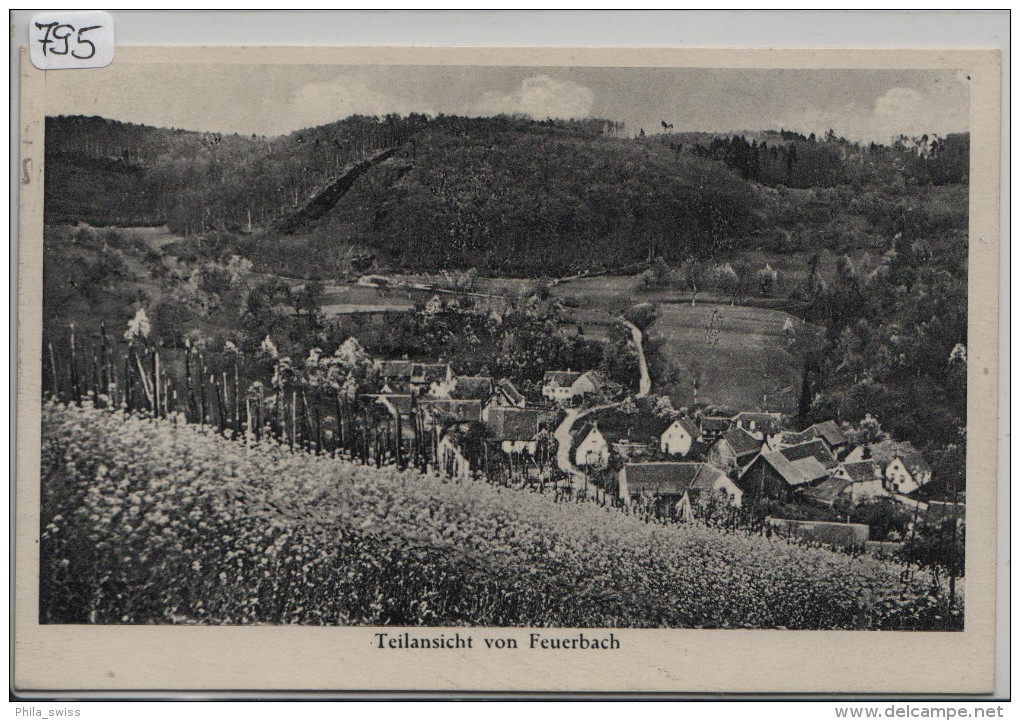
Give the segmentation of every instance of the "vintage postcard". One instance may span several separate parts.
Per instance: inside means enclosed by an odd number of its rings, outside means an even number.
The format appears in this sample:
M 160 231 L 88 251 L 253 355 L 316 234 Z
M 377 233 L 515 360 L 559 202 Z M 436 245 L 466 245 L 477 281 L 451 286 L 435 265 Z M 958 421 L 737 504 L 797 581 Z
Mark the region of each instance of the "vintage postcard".
M 325 48 L 122 48 L 103 69 L 43 72 L 22 58 L 15 688 L 20 691 L 218 690 L 572 692 L 980 693 L 991 690 L 994 643 L 1000 56 L 990 51 Z

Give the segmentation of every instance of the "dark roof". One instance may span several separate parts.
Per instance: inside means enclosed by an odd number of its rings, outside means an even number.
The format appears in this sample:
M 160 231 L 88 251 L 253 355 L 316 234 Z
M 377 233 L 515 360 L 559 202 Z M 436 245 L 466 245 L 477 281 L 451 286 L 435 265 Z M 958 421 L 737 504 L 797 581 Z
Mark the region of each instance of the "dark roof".
M 711 489 L 713 483 L 724 473 L 710 464 L 697 462 L 649 462 L 647 463 L 629 463 L 624 466 L 628 493 L 635 494 L 645 492 L 650 494 L 671 495 L 681 495 L 689 489 Z
M 809 455 L 792 461 L 784 455 L 783 451 L 763 452 L 752 465 L 752 467 L 760 463 L 768 463 L 789 486 L 797 486 L 815 483 L 826 478 L 830 475 L 826 468 L 813 456 Z M 749 472 L 750 468 L 745 472 L 745 476 Z
M 700 420 L 700 426 L 703 431 L 714 432 L 724 432 L 730 429 L 732 419 L 725 417 L 702 416 Z
M 705 458 L 711 449 L 711 443 L 703 440 L 696 440 L 692 442 L 686 457 L 690 459 Z
M 451 415 L 458 421 L 479 421 L 481 417 L 481 403 L 477 400 L 439 399 L 427 398 L 422 398 L 417 401 L 419 407 L 436 415 Z
M 383 360 L 379 362 L 379 374 L 384 378 L 402 378 L 409 379 L 411 375 L 412 362 L 407 360 Z
M 787 431 L 780 434 L 777 444 L 784 446 L 791 446 L 798 445 L 809 442 L 815 439 L 815 434 L 810 429 L 805 431 L 799 432 Z
M 909 442 L 897 442 L 890 439 L 867 445 L 866 450 L 874 460 L 884 468 L 896 458 L 901 458 L 908 471 L 912 474 L 920 473 L 928 473 L 932 470 L 923 455 Z
M 691 437 L 693 441 L 700 438 L 702 434 L 701 430 L 693 419 L 686 417 L 671 419 L 666 419 L 661 426 L 660 436 L 676 423 L 679 423 Z
M 488 399 L 492 392 L 493 386 L 493 381 L 491 377 L 473 376 L 459 376 L 456 380 L 453 388 L 450 393 L 451 398 L 462 399 L 474 399 L 484 401 Z
M 581 374 L 583 377 L 587 377 L 592 384 L 597 388 L 602 388 L 608 385 L 608 382 L 598 371 L 592 370 Z
M 728 443 L 738 458 L 761 451 L 761 442 L 751 436 L 741 429 L 733 429 L 723 434 L 722 439 Z
M 770 433 L 777 433 L 782 430 L 781 421 L 781 414 L 776 413 L 750 412 L 745 412 L 737 413 L 733 418 L 734 421 L 749 426 L 752 421 L 756 424 L 754 430 Z
M 488 412 L 488 425 L 491 431 L 493 439 L 499 441 L 529 441 L 534 439 L 538 432 L 538 411 L 534 409 L 528 409 L 497 407 L 491 407 Z
M 830 477 L 820 483 L 816 486 L 805 489 L 803 492 L 805 499 L 820 502 L 826 505 L 832 505 L 836 500 L 848 487 L 852 485 L 850 481 L 834 477 Z
M 804 432 L 811 432 L 815 437 L 819 437 L 823 439 L 832 447 L 847 443 L 848 439 L 835 421 L 829 420 L 824 422 L 812 425 Z
M 845 463 L 841 465 L 853 483 L 862 483 L 881 479 L 881 472 L 876 463 L 872 460 L 859 461 L 861 462 Z
M 895 456 L 901 458 L 908 471 L 913 475 L 920 473 L 931 473 L 931 467 L 921 453 L 909 442 L 900 443 Z
M 813 456 L 827 469 L 832 469 L 839 465 L 837 461 L 824 443 L 820 440 L 815 440 L 810 442 L 784 448 L 777 452 L 784 455 L 789 461 L 796 461 L 809 456 Z
M 449 365 L 445 363 L 436 363 L 432 364 L 418 363 L 413 363 L 411 370 L 411 378 L 412 382 L 421 383 L 427 383 L 445 381 L 449 370 Z
M 525 401 L 525 397 L 514 385 L 510 380 L 503 378 L 497 384 L 497 390 L 505 394 L 506 396 L 511 402 L 518 403 Z
M 543 378 L 543 384 L 566 388 L 571 386 L 582 374 L 578 372 L 566 371 L 545 371 Z

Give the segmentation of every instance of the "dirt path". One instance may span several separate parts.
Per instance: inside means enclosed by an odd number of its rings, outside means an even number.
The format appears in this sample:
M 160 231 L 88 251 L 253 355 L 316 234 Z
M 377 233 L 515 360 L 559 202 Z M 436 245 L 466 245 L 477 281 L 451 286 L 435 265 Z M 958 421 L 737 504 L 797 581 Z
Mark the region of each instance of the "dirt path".
M 643 333 L 637 326 L 625 319 L 621 318 L 621 322 L 628 327 L 630 331 L 637 350 L 640 374 L 639 391 L 634 398 L 644 398 L 650 393 L 651 387 L 651 380 L 643 347 Z
M 561 471 L 569 475 L 571 489 L 576 493 L 585 488 L 586 474 L 574 465 L 570 457 L 570 448 L 572 440 L 572 430 L 577 421 L 593 413 L 622 405 L 623 401 L 616 402 L 586 409 L 568 408 L 563 420 L 553 433 L 558 443 L 557 464 Z M 644 398 L 650 393 L 651 381 L 643 348 L 643 333 L 637 326 L 622 318 L 620 320 L 630 330 L 638 353 L 640 376 L 638 393 L 633 398 Z M 604 492 L 592 484 L 588 484 L 588 491 L 598 503 L 604 501 Z

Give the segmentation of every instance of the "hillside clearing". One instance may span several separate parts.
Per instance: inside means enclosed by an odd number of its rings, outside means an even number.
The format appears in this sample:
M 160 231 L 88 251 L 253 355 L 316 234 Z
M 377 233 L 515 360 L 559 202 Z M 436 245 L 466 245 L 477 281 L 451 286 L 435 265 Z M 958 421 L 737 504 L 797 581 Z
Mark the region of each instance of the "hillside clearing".
M 698 401 L 730 408 L 795 411 L 800 390 L 803 357 L 801 348 L 820 331 L 816 327 L 779 310 L 717 304 L 664 303 L 659 306 L 659 316 L 649 329 L 649 338 L 653 343 L 651 357 L 653 385 L 657 393 L 668 394 L 680 405 L 693 404 L 696 384 Z

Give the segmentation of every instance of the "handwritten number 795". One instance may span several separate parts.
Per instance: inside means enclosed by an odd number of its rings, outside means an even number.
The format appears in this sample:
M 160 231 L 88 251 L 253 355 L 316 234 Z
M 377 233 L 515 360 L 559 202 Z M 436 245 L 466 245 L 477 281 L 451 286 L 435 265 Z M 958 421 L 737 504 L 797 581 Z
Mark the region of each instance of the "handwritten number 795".
M 79 28 L 75 40 L 76 46 L 74 50 L 70 49 L 69 39 L 75 32 L 74 25 L 63 23 L 52 22 L 50 23 L 35 23 L 36 27 L 45 31 L 45 35 L 37 41 L 43 45 L 43 56 L 50 54 L 63 56 L 69 53 L 73 57 L 80 60 L 86 60 L 92 58 L 96 52 L 95 46 L 91 41 L 84 38 L 84 34 L 101 26 L 90 26 Z M 80 48 L 87 45 L 89 47 L 86 51 L 79 53 Z

